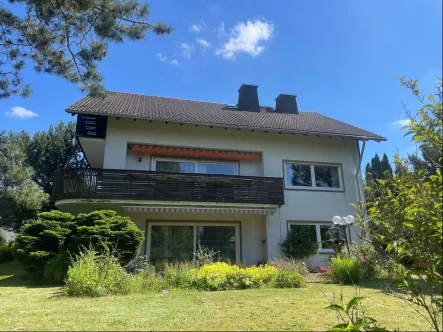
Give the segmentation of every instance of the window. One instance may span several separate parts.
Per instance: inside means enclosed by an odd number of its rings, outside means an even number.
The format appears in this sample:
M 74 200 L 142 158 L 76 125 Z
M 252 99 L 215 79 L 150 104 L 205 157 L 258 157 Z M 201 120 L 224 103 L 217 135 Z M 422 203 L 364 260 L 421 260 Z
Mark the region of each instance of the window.
M 153 222 L 149 223 L 148 232 L 148 239 L 147 243 L 148 255 L 154 266 L 161 268 L 166 264 L 193 260 L 199 245 L 217 252 L 220 257 L 234 263 L 239 262 L 239 249 L 238 224 L 190 223 Z
M 325 190 L 342 190 L 341 167 L 337 165 L 325 165 L 294 162 L 285 162 L 284 167 L 285 187 L 291 189 L 302 189 Z
M 237 163 L 233 162 L 226 161 L 217 161 L 184 160 L 169 158 L 154 158 L 153 161 L 152 169 L 156 171 L 163 172 L 190 173 L 216 174 L 225 175 L 237 175 Z
M 316 241 L 320 242 L 320 253 L 332 253 L 335 241 L 340 240 L 347 239 L 347 235 L 344 229 L 335 227 L 335 225 L 327 223 L 313 223 L 293 222 L 289 222 L 289 229 L 292 231 L 298 231 L 303 232 L 306 236 L 310 236 Z

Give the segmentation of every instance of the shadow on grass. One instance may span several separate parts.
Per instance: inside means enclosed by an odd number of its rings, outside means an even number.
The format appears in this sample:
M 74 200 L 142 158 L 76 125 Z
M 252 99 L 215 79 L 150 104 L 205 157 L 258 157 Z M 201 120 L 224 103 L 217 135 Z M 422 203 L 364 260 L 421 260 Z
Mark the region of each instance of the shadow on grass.
M 5 263 L 0 264 L 0 287 L 16 287 L 39 288 L 46 288 L 55 287 L 52 285 L 45 285 L 39 284 L 28 278 L 25 273 L 21 264 L 16 261 Z

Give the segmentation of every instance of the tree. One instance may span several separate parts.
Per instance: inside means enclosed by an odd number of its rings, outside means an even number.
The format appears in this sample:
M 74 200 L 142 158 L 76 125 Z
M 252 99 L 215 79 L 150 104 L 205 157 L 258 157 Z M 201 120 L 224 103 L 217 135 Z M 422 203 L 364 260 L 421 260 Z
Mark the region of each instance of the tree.
M 393 175 L 393 171 L 388 157 L 387 157 L 386 153 L 384 153 L 380 164 L 381 166 L 382 176 L 385 178 L 389 177 Z
M 19 133 L 11 132 L 5 136 L 4 132 L 0 139 L 0 226 L 17 231 L 21 228 L 22 222 L 34 218 L 43 205 L 47 200 L 48 196 L 39 187 L 32 179 L 34 175 L 34 170 L 26 164 L 26 149 L 30 141 L 29 135 L 23 131 Z
M 20 94 L 25 97 L 31 93 L 30 85 L 24 83 L 21 73 L 26 62 L 33 62 L 35 71 L 59 75 L 70 82 L 80 84 L 82 90 L 88 92 L 94 96 L 100 96 L 104 94 L 102 79 L 97 67 L 98 63 L 104 59 L 107 54 L 108 46 L 110 42 L 122 43 L 126 40 L 142 40 L 148 31 L 152 31 L 158 35 L 170 34 L 172 30 L 170 26 L 160 23 L 152 24 L 148 23 L 149 5 L 140 3 L 136 0 L 15 0 L 9 2 L 13 5 L 26 5 L 25 14 L 21 16 L 15 13 L 0 2 L 0 98 L 6 98 L 14 94 Z
M 51 125 L 47 131 L 40 131 L 35 133 L 27 149 L 27 163 L 33 168 L 34 172 L 33 180 L 48 194 L 51 194 L 53 182 L 53 176 L 55 171 L 66 168 L 87 167 L 87 164 L 84 158 L 79 145 L 75 138 L 76 128 L 75 122 L 69 122 L 65 124 L 61 121 L 55 128 Z
M 374 157 L 371 160 L 371 172 L 374 178 L 381 178 L 382 174 L 382 170 L 381 163 L 380 159 L 377 153 L 376 153 Z
M 422 105 L 414 116 L 407 111 L 410 122 L 404 128 L 421 150 L 423 159 L 416 155 L 420 164 L 429 166 L 425 168 L 417 167 L 407 159 L 402 159 L 395 155 L 394 161 L 396 170 L 393 176 L 386 179 L 377 180 L 378 188 L 380 195 L 373 201 L 367 201 L 368 213 L 368 224 L 364 219 L 364 214 L 360 213 L 360 223 L 363 240 L 373 243 L 376 249 L 383 253 L 387 251 L 396 262 L 402 263 L 409 262 L 408 269 L 402 276 L 401 288 L 391 291 L 394 295 L 412 304 L 423 317 L 427 319 L 433 329 L 439 331 L 441 327 L 441 314 L 443 307 L 443 299 L 434 290 L 441 290 L 443 283 L 442 271 L 443 211 L 443 181 L 441 169 L 443 161 L 442 155 L 443 141 L 442 133 L 443 129 L 442 82 L 440 78 L 436 88 L 436 93 L 430 94 L 426 101 L 419 88 L 417 80 L 408 80 L 400 78 L 401 84 L 410 89 Z M 383 242 L 384 246 L 376 245 Z

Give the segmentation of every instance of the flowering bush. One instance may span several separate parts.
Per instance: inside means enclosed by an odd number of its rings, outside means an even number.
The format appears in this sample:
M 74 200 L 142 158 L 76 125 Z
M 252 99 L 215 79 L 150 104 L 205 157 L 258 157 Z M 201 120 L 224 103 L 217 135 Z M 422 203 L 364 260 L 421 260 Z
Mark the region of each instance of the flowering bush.
M 216 262 L 216 263 L 204 265 L 198 269 L 194 269 L 194 286 L 199 289 L 208 290 L 224 290 L 233 289 L 256 288 L 270 283 L 277 278 L 278 272 L 276 268 L 268 265 L 262 265 L 258 267 L 254 267 L 242 268 L 222 262 Z

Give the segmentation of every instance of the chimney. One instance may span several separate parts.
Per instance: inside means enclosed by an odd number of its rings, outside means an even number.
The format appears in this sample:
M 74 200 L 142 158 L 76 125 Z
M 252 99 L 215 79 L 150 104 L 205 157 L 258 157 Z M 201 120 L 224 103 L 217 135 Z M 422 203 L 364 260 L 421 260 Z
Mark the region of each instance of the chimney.
M 242 111 L 246 111 L 259 112 L 260 110 L 259 102 L 258 98 L 257 85 L 243 84 L 239 87 L 238 94 L 239 92 L 238 101 L 238 108 Z
M 285 94 L 281 94 L 275 99 L 276 101 L 276 106 L 275 111 L 278 113 L 299 114 L 296 99 L 296 95 Z

